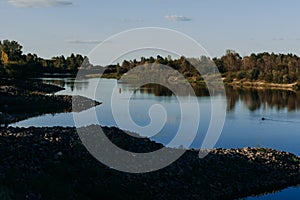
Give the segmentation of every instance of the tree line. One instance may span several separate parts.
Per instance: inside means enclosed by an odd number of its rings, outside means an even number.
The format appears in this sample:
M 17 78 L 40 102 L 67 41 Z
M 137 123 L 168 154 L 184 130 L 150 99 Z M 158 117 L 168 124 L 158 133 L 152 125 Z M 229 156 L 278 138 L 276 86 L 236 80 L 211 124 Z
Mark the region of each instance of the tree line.
M 250 56 L 246 56 L 242 57 L 237 53 L 233 51 L 228 51 L 225 56 L 223 56 L 220 58 L 214 58 L 214 61 L 218 67 L 221 73 L 225 75 L 230 82 L 233 79 L 239 79 L 237 80 L 246 79 L 251 81 L 255 81 L 259 80 L 271 83 L 292 83 L 300 81 L 300 59 L 297 55 L 291 54 L 283 54 L 267 53 L 251 54 Z
M 164 57 L 160 56 L 147 58 L 143 57 L 139 60 L 125 60 L 121 63 L 106 66 L 104 73 L 109 74 L 117 78 L 137 66 L 152 63 L 166 65 L 178 71 L 190 80 L 195 82 L 203 80 L 198 70 L 209 72 L 215 65 L 227 83 L 237 80 L 256 81 L 262 81 L 270 83 L 282 83 L 286 84 L 291 83 L 300 82 L 300 59 L 297 55 L 291 54 L 260 53 L 242 57 L 236 52 L 232 50 L 227 50 L 226 54 L 219 58 L 211 58 L 203 56 L 199 58 L 186 58 L 183 56 L 174 60 L 170 56 Z M 22 46 L 16 41 L 4 40 L 0 42 L 0 76 L 13 76 L 40 75 L 43 73 L 72 73 L 76 74 L 79 68 L 83 68 L 94 69 L 94 72 L 100 71 L 104 68 L 90 64 L 86 56 L 72 54 L 68 57 L 60 56 L 53 57 L 50 59 L 44 59 L 39 57 L 35 54 L 30 53 L 26 55 L 22 53 Z
M 85 59 L 82 55 L 77 54 L 77 55 L 72 54 L 68 57 L 60 56 L 53 57 L 50 59 L 44 59 L 39 57 L 35 54 L 27 53 L 29 54 L 23 54 L 22 47 L 19 43 L 15 41 L 4 40 L 0 42 L 0 76 L 17 77 L 39 76 L 45 73 L 76 73 L 78 69 L 82 64 Z
M 202 71 L 211 71 L 215 65 L 226 82 L 231 82 L 235 80 L 256 81 L 263 81 L 269 83 L 279 83 L 284 84 L 300 82 L 300 58 L 296 55 L 290 54 L 260 53 L 242 57 L 234 51 L 229 50 L 220 58 L 216 57 L 212 59 L 208 57 L 203 56 L 199 58 L 186 58 L 182 56 L 178 59 L 171 59 L 170 57 L 162 58 L 161 56 L 146 58 L 142 57 L 140 61 L 133 60 L 125 61 L 120 65 L 118 63 L 115 67 L 115 73 L 119 74 L 123 74 L 136 66 L 151 63 L 156 63 L 169 66 L 177 70 L 187 78 L 194 80 L 201 80 L 201 77 L 197 70 L 198 68 Z

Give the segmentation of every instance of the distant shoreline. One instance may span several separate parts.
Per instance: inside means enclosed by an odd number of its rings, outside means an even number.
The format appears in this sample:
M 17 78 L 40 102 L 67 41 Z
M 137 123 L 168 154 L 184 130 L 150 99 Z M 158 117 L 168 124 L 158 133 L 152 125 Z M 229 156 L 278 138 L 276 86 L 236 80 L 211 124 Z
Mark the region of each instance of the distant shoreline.
M 261 90 L 266 89 L 283 90 L 298 91 L 300 88 L 297 88 L 298 83 L 296 82 L 287 84 L 271 83 L 266 82 L 262 81 L 257 81 L 239 80 L 235 80 L 231 82 L 225 82 L 226 77 L 221 79 L 224 81 L 224 85 L 231 86 L 237 88 L 251 88 Z M 113 73 L 108 73 L 110 74 L 88 74 L 84 77 L 89 78 L 101 78 L 116 79 L 120 79 L 118 78 L 120 77 Z M 195 82 L 191 79 L 187 79 L 191 84 L 195 84 Z M 196 84 L 203 85 L 205 85 L 205 82 L 196 82 Z
M 253 81 L 255 82 L 239 80 L 235 80 L 232 82 L 226 83 L 227 85 L 239 88 L 251 88 L 260 90 L 265 89 L 273 89 L 286 90 L 297 91 L 296 87 L 298 83 L 297 82 L 288 84 L 269 83 L 262 81 Z

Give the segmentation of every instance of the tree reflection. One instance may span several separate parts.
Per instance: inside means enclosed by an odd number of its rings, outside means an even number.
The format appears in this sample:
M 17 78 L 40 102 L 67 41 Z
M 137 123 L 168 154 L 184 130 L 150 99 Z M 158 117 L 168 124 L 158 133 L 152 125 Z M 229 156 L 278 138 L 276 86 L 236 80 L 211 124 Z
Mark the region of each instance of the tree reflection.
M 235 106 L 238 101 L 242 101 L 245 106 L 251 111 L 262 109 L 268 109 L 266 108 L 280 110 L 286 109 L 289 111 L 294 111 L 299 110 L 300 95 L 296 92 L 288 90 L 279 90 L 267 89 L 263 90 L 251 89 L 235 89 L 231 87 L 226 87 L 226 91 L 228 103 L 229 110 L 233 110 Z
M 241 102 L 251 111 L 255 111 L 261 109 L 272 109 L 281 110 L 286 109 L 290 112 L 292 111 L 296 111 L 300 109 L 300 96 L 298 92 L 287 90 L 282 90 L 266 89 L 262 90 L 254 89 L 245 89 L 247 88 L 239 89 L 231 87 L 225 87 L 226 92 L 227 104 L 228 111 L 232 111 L 236 106 L 237 102 Z M 171 90 L 163 86 L 156 84 L 148 84 L 139 88 L 138 91 L 143 94 L 152 94 L 155 96 L 170 96 L 174 95 Z M 196 96 L 200 97 L 204 97 L 210 96 L 209 92 L 205 86 L 192 85 Z M 179 95 L 185 96 L 192 95 L 186 93 L 185 87 L 180 87 L 180 85 L 177 89 Z M 217 93 L 211 95 L 219 95 Z
M 154 94 L 156 96 L 172 96 L 173 94 L 173 92 L 167 88 L 163 86 L 156 84 L 148 84 L 143 86 L 139 89 L 141 93 L 152 94 Z
M 227 86 L 225 88 L 226 92 L 227 104 L 227 108 L 229 112 L 234 110 L 238 102 L 242 102 L 250 111 L 255 111 L 261 109 L 272 109 L 281 110 L 286 109 L 290 112 L 300 110 L 300 93 L 290 90 L 259 89 L 247 88 L 235 88 Z M 174 95 L 172 91 L 175 87 L 177 95 L 182 96 L 191 96 L 195 95 L 199 97 L 205 97 L 220 95 L 220 94 L 216 88 L 211 95 L 205 84 L 191 84 L 194 91 L 194 94 L 191 93 L 184 84 L 172 84 L 168 83 L 164 86 L 157 84 L 147 84 L 142 86 L 137 89 L 135 84 L 127 83 L 122 83 L 122 90 L 135 90 L 135 93 L 140 91 L 140 94 L 151 94 L 155 96 L 164 96 L 169 97 Z M 51 79 L 45 80 L 43 82 L 57 85 L 62 87 L 69 88 L 72 92 L 75 88 L 78 92 L 78 90 L 86 90 L 89 86 L 89 81 L 85 79 L 80 80 L 76 80 L 71 78 L 72 79 Z
M 69 89 L 73 92 L 75 88 L 78 91 L 86 90 L 87 89 L 89 85 L 89 81 L 83 79 L 81 80 L 76 80 L 76 82 L 74 78 L 48 78 L 43 80 L 43 83 L 51 84 L 59 86 L 63 88 Z

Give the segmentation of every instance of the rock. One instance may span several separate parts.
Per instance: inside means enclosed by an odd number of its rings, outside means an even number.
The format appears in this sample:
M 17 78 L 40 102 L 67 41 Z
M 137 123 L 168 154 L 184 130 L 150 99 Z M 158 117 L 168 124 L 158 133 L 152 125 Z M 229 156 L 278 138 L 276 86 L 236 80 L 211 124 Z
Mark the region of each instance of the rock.
M 47 93 L 51 93 L 56 92 L 64 88 L 52 85 L 44 84 L 38 81 L 25 81 L 10 79 L 1 79 L 0 84 L 0 112 L 3 112 L 0 116 L 0 124 L 8 124 L 16 122 L 32 117 L 43 114 L 53 113 L 70 112 L 79 112 L 101 104 L 101 103 L 82 96 L 53 95 L 46 95 Z
M 78 136 L 75 128 L 52 127 L 48 128 L 9 128 L 0 130 L 0 172 L 5 175 L 0 176 L 0 182 L 5 182 L 12 194 L 31 199 L 60 199 L 64 197 L 70 197 L 74 199 L 98 199 L 106 196 L 119 199 L 191 199 L 196 197 L 200 199 L 235 199 L 280 189 L 300 183 L 300 160 L 298 156 L 290 153 L 261 148 L 222 149 L 202 150 L 209 154 L 200 160 L 198 156 L 200 151 L 194 150 L 189 150 L 175 162 L 163 169 L 154 172 L 142 174 L 130 174 L 117 171 L 106 166 L 93 158 L 82 144 Z M 111 141 L 124 150 L 138 153 L 154 151 L 163 147 L 162 145 L 145 138 L 132 137 L 117 128 L 101 127 L 105 134 Z M 91 135 L 97 126 L 84 127 Z M 29 192 L 25 189 L 20 190 L 20 188 L 30 188 Z

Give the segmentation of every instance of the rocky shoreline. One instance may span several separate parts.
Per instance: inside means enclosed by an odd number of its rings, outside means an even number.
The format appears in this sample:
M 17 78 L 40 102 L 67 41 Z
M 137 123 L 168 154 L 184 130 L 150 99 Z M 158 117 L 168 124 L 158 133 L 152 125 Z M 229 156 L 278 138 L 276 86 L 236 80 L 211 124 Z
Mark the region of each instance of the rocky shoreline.
M 0 84 L 0 124 L 8 124 L 17 122 L 28 118 L 45 114 L 65 112 L 79 112 L 90 108 L 99 105 L 100 103 L 96 101 L 80 96 L 54 95 L 54 93 L 64 89 L 55 85 L 45 84 L 40 81 L 36 80 L 29 80 L 1 79 Z
M 290 153 L 261 148 L 223 149 L 213 149 L 205 158 L 200 159 L 198 150 L 189 150 L 175 162 L 167 167 L 155 172 L 140 174 L 132 174 L 116 171 L 102 164 L 92 157 L 82 144 L 79 138 L 75 128 L 54 127 L 50 128 L 9 128 L 0 130 L 0 199 L 122 199 L 233 199 L 275 191 L 300 183 L 300 158 Z M 132 152 L 149 152 L 164 147 L 148 139 L 132 137 L 117 128 L 101 127 L 107 137 L 119 147 Z M 83 128 L 92 133 L 100 127 L 94 126 Z

